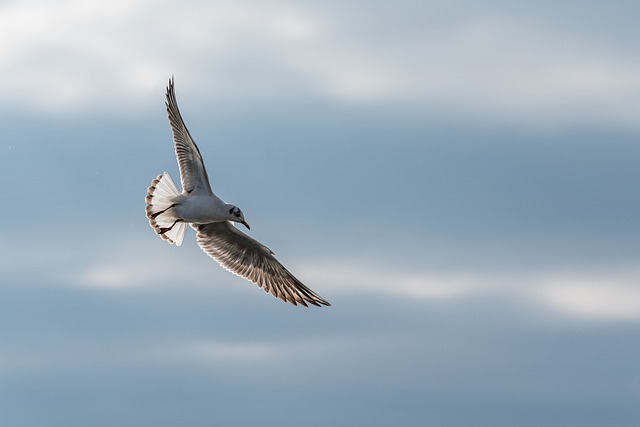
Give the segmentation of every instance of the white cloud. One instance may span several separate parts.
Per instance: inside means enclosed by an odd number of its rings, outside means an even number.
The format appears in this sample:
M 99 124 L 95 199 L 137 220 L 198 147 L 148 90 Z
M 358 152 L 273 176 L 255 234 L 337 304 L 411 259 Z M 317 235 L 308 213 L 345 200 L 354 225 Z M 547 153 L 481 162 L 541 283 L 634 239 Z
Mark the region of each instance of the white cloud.
M 58 282 L 64 285 L 107 290 L 119 290 L 136 289 L 142 287 L 161 287 L 174 286 L 182 288 L 187 288 L 191 286 L 207 286 L 227 273 L 205 255 L 198 253 L 194 260 L 189 257 L 189 253 L 198 252 L 198 248 L 192 247 L 188 250 L 179 250 L 175 247 L 157 242 L 157 245 L 145 245 L 140 242 L 136 242 L 136 250 L 121 249 L 116 253 L 112 252 L 109 256 L 98 254 L 79 268 L 71 271 L 65 270 L 59 272 L 59 278 Z
M 87 241 L 87 234 L 77 235 L 69 234 L 62 237 L 58 234 L 37 233 L 28 235 L 8 235 L 8 244 L 0 248 L 0 259 L 11 260 L 4 263 L 0 280 L 0 286 L 21 283 L 49 283 L 61 286 L 101 290 L 125 291 L 129 289 L 178 287 L 183 288 L 209 286 L 217 281 L 227 282 L 236 278 L 220 267 L 197 247 L 195 241 L 178 248 L 155 237 L 151 229 L 145 226 L 142 234 L 135 230 L 128 236 L 97 232 L 91 235 L 91 241 Z M 71 239 L 75 244 L 62 246 L 61 240 Z
M 337 261 L 320 264 L 301 265 L 296 269 L 303 272 L 310 283 L 320 283 L 325 294 L 380 294 L 400 298 L 424 300 L 442 300 L 460 298 L 472 298 L 480 296 L 492 296 L 509 299 L 519 303 L 534 304 L 546 311 L 550 309 L 560 315 L 588 320 L 605 321 L 640 321 L 640 277 L 632 271 L 623 276 L 618 273 L 605 276 L 589 277 L 585 271 L 568 274 L 559 274 L 551 272 L 521 272 L 502 276 L 491 273 L 476 272 L 458 273 L 432 273 L 426 272 L 398 273 L 398 269 L 388 271 L 371 265 L 361 265 Z
M 75 111 L 87 108 L 129 110 L 152 90 L 162 86 L 173 72 L 196 81 L 193 87 L 204 86 L 225 76 L 225 70 L 246 51 L 263 54 L 260 50 L 272 49 L 276 53 L 286 47 L 314 37 L 319 27 L 304 14 L 284 5 L 267 6 L 260 2 L 224 2 L 172 5 L 142 0 L 109 2 L 74 0 L 52 1 L 27 0 L 0 5 L 0 60 L 6 80 L 13 83 L 2 88 L 15 105 L 55 112 Z M 211 62 L 222 65 L 215 72 L 211 74 Z M 216 87 L 225 88 L 230 82 L 218 81 Z M 231 85 L 237 87 L 243 82 L 235 80 Z
M 188 2 L 178 6 L 142 0 L 108 2 L 73 0 L 44 1 L 26 0 L 0 6 L 0 59 L 4 80 L 12 83 L 3 87 L 3 97 L 22 108 L 34 108 L 52 112 L 108 109 L 123 112 L 135 110 L 153 93 L 160 91 L 170 73 L 189 83 L 184 89 L 212 94 L 222 103 L 238 98 L 297 95 L 327 97 L 338 102 L 405 104 L 409 108 L 425 108 L 440 112 L 482 118 L 544 122 L 583 121 L 632 124 L 640 122 L 640 63 L 634 55 L 611 54 L 618 51 L 614 43 L 585 38 L 583 33 L 572 33 L 570 25 L 559 30 L 520 16 L 487 15 L 448 21 L 436 29 L 426 26 L 418 31 L 403 31 L 402 22 L 389 24 L 380 35 L 375 27 L 360 28 L 368 20 L 353 8 L 331 10 L 312 3 L 301 5 L 284 1 L 268 3 L 254 1 Z
M 600 320 L 640 320 L 640 281 L 636 276 L 635 280 L 610 278 L 582 278 L 568 277 L 547 280 L 538 290 L 538 294 L 542 302 L 560 312 L 581 318 Z
M 322 284 L 324 293 L 344 293 L 355 294 L 359 293 L 374 294 L 381 294 L 404 298 L 435 299 L 448 299 L 486 290 L 484 281 L 470 275 L 448 274 L 439 275 L 419 272 L 411 273 L 401 273 L 374 269 L 371 265 L 360 265 L 341 262 L 325 262 L 312 264 L 301 264 L 294 270 L 303 272 L 306 282 Z
M 514 271 L 503 274 L 473 270 L 441 271 L 437 272 L 386 264 L 384 260 L 348 258 L 300 261 L 287 265 L 303 282 L 328 299 L 342 294 L 349 297 L 366 296 L 380 296 L 419 301 L 446 301 L 464 298 L 468 301 L 478 298 L 492 297 L 538 307 L 546 312 L 551 310 L 561 315 L 580 319 L 600 321 L 640 321 L 640 274 L 629 269 L 609 273 L 590 274 L 588 268 L 569 273 L 549 271 Z M 43 271 L 51 282 L 64 286 L 73 286 L 99 290 L 125 290 L 143 287 L 157 288 L 176 287 L 185 289 L 221 283 L 221 291 L 236 292 L 253 292 L 252 285 L 222 269 L 194 244 L 176 248 L 150 238 L 110 237 L 101 236 L 101 248 L 72 254 L 59 251 L 57 238 L 43 238 L 35 249 L 31 244 L 36 238 L 14 239 L 10 249 L 5 248 L 4 257 L 10 258 L 9 252 L 27 254 L 14 258 L 20 261 L 6 266 L 2 282 L 11 284 L 17 276 L 23 281 L 40 280 Z M 222 355 L 233 353 L 232 349 L 214 350 Z M 247 286 L 230 286 L 230 282 L 242 282 Z M 38 269 L 33 269 L 33 259 L 38 259 Z
M 74 281 L 86 285 L 105 288 L 113 288 L 118 289 L 123 288 L 132 284 L 133 283 L 140 283 L 140 276 L 126 269 L 109 267 L 110 266 L 95 266 L 87 269 L 74 277 Z
M 322 340 L 303 340 L 279 342 L 275 341 L 256 342 L 256 341 L 243 342 L 212 340 L 210 341 L 199 341 L 180 343 L 173 343 L 165 348 L 157 348 L 155 352 L 158 359 L 173 360 L 185 360 L 201 362 L 218 363 L 222 362 L 258 365 L 266 365 L 292 358 L 300 360 L 317 352 L 326 352 L 327 347 L 331 348 L 336 347 Z
M 640 277 L 635 273 L 589 276 L 587 270 L 564 274 L 544 271 L 513 273 L 502 275 L 478 271 L 460 272 L 433 272 L 416 270 L 404 271 L 396 266 L 381 267 L 371 261 L 363 262 L 351 259 L 302 262 L 290 266 L 292 271 L 315 291 L 328 298 L 342 294 L 353 296 L 362 295 L 373 296 L 377 295 L 417 301 L 442 301 L 464 298 L 471 300 L 478 297 L 497 297 L 555 312 L 561 315 L 580 319 L 602 321 L 640 321 Z M 138 243 L 135 255 L 124 250 L 115 260 L 112 256 L 108 262 L 87 262 L 88 266 L 72 273 L 64 272 L 60 283 L 92 288 L 119 290 L 150 286 L 155 287 L 178 286 L 185 289 L 186 284 L 208 286 L 213 282 L 244 281 L 219 268 L 215 262 L 204 256 L 192 260 L 193 252 L 199 252 L 197 247 L 169 253 L 161 247 L 143 249 Z M 217 348 L 212 353 L 222 356 L 233 353 L 232 348 Z M 225 286 L 228 291 L 246 291 L 248 287 L 229 287 Z

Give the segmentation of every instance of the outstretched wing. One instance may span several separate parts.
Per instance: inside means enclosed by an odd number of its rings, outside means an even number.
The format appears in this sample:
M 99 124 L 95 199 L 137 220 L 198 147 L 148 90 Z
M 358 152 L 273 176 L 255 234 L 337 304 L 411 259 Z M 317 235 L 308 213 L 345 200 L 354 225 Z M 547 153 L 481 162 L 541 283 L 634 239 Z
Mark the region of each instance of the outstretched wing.
M 169 80 L 166 93 L 166 107 L 173 134 L 176 155 L 179 166 L 182 189 L 186 194 L 212 194 L 208 176 L 204 164 L 201 154 L 195 142 L 191 136 L 183 120 L 177 104 L 174 88 L 174 82 L 173 77 Z
M 237 229 L 229 221 L 193 226 L 197 231 L 197 240 L 200 247 L 223 267 L 233 273 L 249 280 L 274 296 L 295 305 L 300 304 L 306 307 L 307 303 L 317 306 L 330 304 L 298 280 L 281 264 L 277 261 L 273 254 L 268 248 Z

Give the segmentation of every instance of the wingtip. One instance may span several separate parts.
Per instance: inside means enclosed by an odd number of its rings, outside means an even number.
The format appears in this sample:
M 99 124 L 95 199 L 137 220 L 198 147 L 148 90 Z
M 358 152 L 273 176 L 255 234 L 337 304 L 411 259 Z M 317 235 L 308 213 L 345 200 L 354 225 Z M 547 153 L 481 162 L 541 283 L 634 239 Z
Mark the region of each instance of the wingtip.
M 308 308 L 310 304 L 311 305 L 318 307 L 327 306 L 331 306 L 331 304 L 325 300 L 319 297 L 317 298 L 307 298 L 296 300 L 292 298 L 284 302 L 286 302 L 292 303 L 295 307 L 299 304 L 303 306 Z
M 313 304 L 318 307 L 326 306 L 329 307 L 332 305 L 330 303 L 323 299 L 320 299 L 313 301 Z
M 169 108 L 171 101 L 172 98 L 175 98 L 174 81 L 174 75 L 171 75 L 171 76 L 168 81 L 168 83 L 166 89 L 166 99 L 165 104 L 167 108 Z

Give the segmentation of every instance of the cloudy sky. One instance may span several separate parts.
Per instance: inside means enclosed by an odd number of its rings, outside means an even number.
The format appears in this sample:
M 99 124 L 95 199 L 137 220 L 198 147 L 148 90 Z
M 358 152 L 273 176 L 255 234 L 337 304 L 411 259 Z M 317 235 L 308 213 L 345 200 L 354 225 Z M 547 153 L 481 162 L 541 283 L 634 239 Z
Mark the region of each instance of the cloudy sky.
M 282 1 L 23 0 L 0 2 L 0 177 L 3 181 L 0 262 L 0 422 L 12 426 L 319 426 L 637 426 L 640 421 L 640 167 L 640 3 L 633 1 L 332 1 Z M 164 102 L 165 84 L 175 74 L 178 103 L 201 150 L 217 195 L 243 209 L 254 237 L 267 244 L 300 279 L 332 303 L 332 307 L 306 309 L 283 304 L 255 286 L 222 270 L 197 247 L 192 230 L 178 249 L 155 236 L 144 215 L 144 197 L 150 181 L 163 170 L 178 178 Z

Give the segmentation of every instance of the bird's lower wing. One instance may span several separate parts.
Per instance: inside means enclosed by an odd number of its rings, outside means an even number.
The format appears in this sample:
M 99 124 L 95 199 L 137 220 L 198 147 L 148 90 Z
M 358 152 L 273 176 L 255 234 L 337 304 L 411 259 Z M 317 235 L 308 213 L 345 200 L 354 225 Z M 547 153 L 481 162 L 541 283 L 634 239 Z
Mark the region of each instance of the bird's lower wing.
M 237 229 L 228 221 L 195 226 L 199 246 L 225 269 L 254 283 L 274 296 L 295 305 L 300 304 L 306 307 L 307 303 L 317 306 L 330 304 L 294 277 L 274 256 L 268 248 Z

